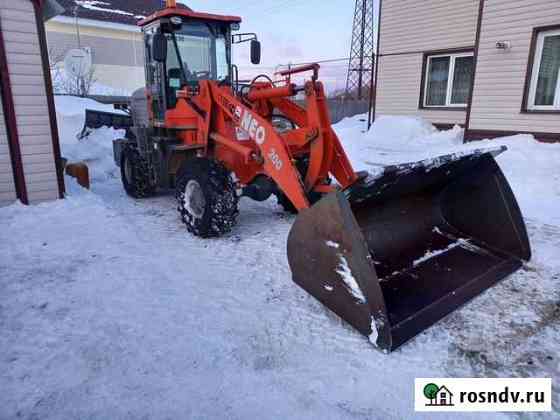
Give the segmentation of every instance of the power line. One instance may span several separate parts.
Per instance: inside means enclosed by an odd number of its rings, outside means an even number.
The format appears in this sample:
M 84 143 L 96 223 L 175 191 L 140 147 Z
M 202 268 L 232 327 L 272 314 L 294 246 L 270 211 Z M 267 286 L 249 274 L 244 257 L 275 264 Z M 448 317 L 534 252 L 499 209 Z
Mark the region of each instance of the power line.
M 311 64 L 317 63 L 318 64 L 328 63 L 335 62 L 347 62 L 349 59 L 349 57 L 346 57 L 342 58 L 329 59 L 317 60 L 311 60 L 303 62 L 295 63 L 284 64 L 280 64 L 280 66 L 297 66 Z
M 373 79 L 374 53 L 375 49 L 374 34 L 374 9 L 373 0 L 356 0 L 355 5 L 354 19 L 348 69 L 346 93 L 349 97 L 360 99 L 367 97 L 372 86 Z M 368 77 L 370 73 L 372 77 Z

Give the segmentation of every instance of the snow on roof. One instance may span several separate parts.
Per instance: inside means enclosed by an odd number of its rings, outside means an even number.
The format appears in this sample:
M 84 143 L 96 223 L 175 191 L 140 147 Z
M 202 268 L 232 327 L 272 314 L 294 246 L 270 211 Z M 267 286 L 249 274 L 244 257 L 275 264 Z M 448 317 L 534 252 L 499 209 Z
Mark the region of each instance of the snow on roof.
M 136 26 L 138 21 L 161 9 L 163 4 L 162 0 L 58 0 L 58 3 L 66 10 L 62 15 L 74 17 L 76 13 L 78 18 L 112 23 L 116 23 Z M 191 9 L 178 2 L 177 6 L 183 8 L 190 10 Z

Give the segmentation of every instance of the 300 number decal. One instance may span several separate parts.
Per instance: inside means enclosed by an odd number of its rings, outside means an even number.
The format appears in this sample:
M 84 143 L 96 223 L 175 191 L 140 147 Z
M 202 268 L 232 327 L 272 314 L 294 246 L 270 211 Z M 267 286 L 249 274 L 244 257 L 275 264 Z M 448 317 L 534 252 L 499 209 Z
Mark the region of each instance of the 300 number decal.
M 280 171 L 283 167 L 283 163 L 279 156 L 274 148 L 272 148 L 269 152 L 268 156 L 276 170 Z

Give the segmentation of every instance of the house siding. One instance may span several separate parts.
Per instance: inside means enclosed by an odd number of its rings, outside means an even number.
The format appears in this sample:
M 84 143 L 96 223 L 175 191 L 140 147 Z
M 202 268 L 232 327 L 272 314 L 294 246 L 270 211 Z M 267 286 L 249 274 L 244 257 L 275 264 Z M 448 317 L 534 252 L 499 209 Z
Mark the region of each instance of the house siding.
M 412 55 L 399 55 L 380 57 L 379 62 L 376 108 L 376 115 L 414 115 L 421 116 L 436 124 L 464 124 L 466 116 L 466 111 L 460 110 L 454 111 L 441 110 L 419 109 L 419 104 L 423 59 L 423 54 L 414 54 Z
M 145 85 L 144 66 L 144 47 L 142 33 L 138 30 L 125 30 L 95 27 L 80 25 L 80 45 L 91 49 L 94 68 L 94 78 L 99 84 L 113 88 L 117 91 L 122 90 L 131 92 Z M 59 61 L 59 68 L 63 71 L 63 58 L 70 49 L 77 48 L 78 44 L 75 25 L 54 21 L 46 23 L 47 37 L 51 58 Z
M 479 0 L 432 0 L 428 1 L 406 0 L 383 0 L 381 16 L 381 34 L 380 51 L 382 55 L 389 54 L 457 48 L 475 45 L 476 25 L 478 14 Z
M 522 113 L 521 109 L 525 89 L 525 85 L 533 28 L 551 25 L 560 25 L 560 0 L 485 0 L 480 36 L 479 48 L 469 127 L 470 130 L 486 130 L 549 133 L 560 133 L 560 114 Z M 497 50 L 495 46 L 496 41 L 511 41 L 511 50 Z
M 33 5 L 31 1 L 22 1 L 0 0 L 0 18 L 5 46 L 12 92 L 22 160 L 24 168 L 26 186 L 29 203 L 34 203 L 59 197 L 59 189 L 56 171 L 50 121 L 48 118 L 49 110 L 46 97 L 45 78 L 43 71 L 39 38 Z
M 1 95 L 0 97 L 0 206 L 9 204 L 15 201 L 17 197 L 9 148 L 5 119 L 3 112 L 3 105 Z
M 466 110 L 432 110 L 419 108 L 424 52 L 465 48 L 474 48 L 479 4 L 479 0 L 435 0 L 419 2 L 414 0 L 383 0 L 382 4 L 380 29 L 381 33 L 379 47 L 376 101 L 376 115 L 416 115 L 421 116 L 436 124 L 465 124 Z

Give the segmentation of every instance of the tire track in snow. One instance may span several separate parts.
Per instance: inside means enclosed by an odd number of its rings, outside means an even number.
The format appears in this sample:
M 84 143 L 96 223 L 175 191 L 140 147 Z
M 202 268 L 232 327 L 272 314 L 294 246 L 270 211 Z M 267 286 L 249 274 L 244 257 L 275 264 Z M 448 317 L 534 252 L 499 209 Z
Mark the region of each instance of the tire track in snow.
M 243 270 L 243 276 L 232 275 L 229 282 L 221 282 L 217 296 L 210 296 L 205 288 L 200 294 L 200 298 L 210 300 L 205 305 L 227 312 L 236 318 L 240 316 L 258 321 L 266 317 L 279 318 L 284 328 L 282 334 L 286 343 L 296 338 L 303 345 L 325 345 L 339 353 L 346 353 L 348 348 L 358 346 L 368 348 L 367 340 L 353 330 L 334 314 L 317 302 L 292 282 L 286 254 L 287 234 L 295 217 L 281 213 L 276 206 L 273 199 L 266 203 L 256 203 L 241 199 L 239 223 L 234 231 L 223 238 L 204 240 L 192 237 L 182 225 L 176 214 L 174 197 L 161 196 L 137 201 L 124 197 L 133 203 L 125 213 L 129 219 L 142 233 L 145 238 L 151 238 L 156 234 L 169 234 L 167 250 L 161 250 L 162 254 L 188 248 L 189 255 L 196 255 L 197 265 L 206 265 L 219 272 L 235 272 L 238 268 Z M 182 264 L 177 258 L 176 265 Z M 139 226 L 137 220 L 143 220 Z
M 298 314 L 297 318 L 298 330 L 302 325 L 317 326 L 316 337 L 324 337 L 324 322 L 342 324 L 337 317 L 315 301 L 292 282 L 286 254 L 286 246 L 287 234 L 295 217 L 280 213 L 273 199 L 265 203 L 254 203 L 244 199 L 241 200 L 239 223 L 233 232 L 220 239 L 202 240 L 191 236 L 182 225 L 176 214 L 173 197 L 163 196 L 141 200 L 132 200 L 120 193 L 122 200 L 118 207 L 124 210 L 124 214 L 146 240 L 164 232 L 169 235 L 167 247 L 160 254 L 177 249 L 177 254 L 182 249 L 188 249 L 189 256 L 196 255 L 197 264 L 232 272 L 242 267 L 244 275 L 236 278 L 237 282 L 223 289 L 220 306 L 228 306 L 233 309 L 238 305 L 259 299 L 272 302 L 276 312 L 280 309 L 285 317 L 293 318 L 293 314 Z M 108 205 L 114 202 L 115 190 L 109 194 Z M 341 338 L 337 333 L 332 336 L 332 342 L 339 342 Z M 241 310 L 249 312 L 253 310 L 243 305 Z M 235 305 L 224 305 L 225 301 Z M 113 189 L 121 185 L 112 185 Z M 177 265 L 181 264 L 178 256 Z M 315 334 L 312 328 L 309 333 Z
M 241 200 L 241 213 L 239 223 L 234 232 L 221 238 L 204 240 L 190 236 L 178 218 L 175 207 L 175 199 L 170 196 L 162 196 L 136 201 L 114 191 L 121 186 L 113 183 L 110 187 L 104 186 L 104 194 L 108 205 L 117 207 L 140 237 L 148 245 L 155 237 L 166 236 L 159 243 L 164 242 L 164 249 L 154 250 L 154 265 L 159 267 L 156 271 L 169 270 L 169 266 L 177 267 L 178 272 L 189 271 L 184 267 L 194 263 L 198 268 L 197 277 L 216 284 L 195 285 L 190 291 L 198 294 L 201 301 L 206 300 L 204 305 L 238 315 L 243 312 L 245 317 L 255 318 L 253 305 L 256 301 L 265 302 L 270 296 L 270 290 L 266 287 L 278 288 L 276 279 L 279 271 L 289 275 L 285 253 L 285 244 L 280 243 L 278 238 L 287 235 L 288 224 L 280 224 L 276 221 L 283 218 L 274 211 L 272 203 L 252 203 L 247 200 Z M 220 278 L 207 279 L 208 272 L 217 273 Z

